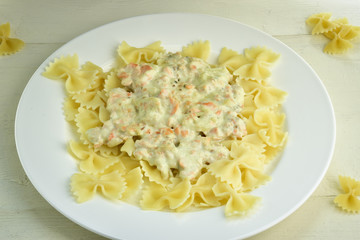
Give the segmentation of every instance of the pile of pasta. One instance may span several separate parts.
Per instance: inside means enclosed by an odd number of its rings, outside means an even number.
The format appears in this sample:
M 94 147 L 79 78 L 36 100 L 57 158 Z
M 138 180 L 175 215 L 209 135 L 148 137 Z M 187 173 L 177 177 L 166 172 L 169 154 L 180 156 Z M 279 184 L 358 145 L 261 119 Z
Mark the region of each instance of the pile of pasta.
M 353 43 L 360 35 L 360 26 L 354 26 L 350 25 L 347 18 L 341 18 L 333 20 L 330 19 L 332 14 L 330 13 L 320 13 L 311 15 L 306 21 L 307 24 L 312 27 L 312 35 L 322 34 L 331 41 L 324 47 L 323 52 L 330 54 L 340 54 L 344 53 L 353 47 Z
M 0 56 L 3 55 L 8 55 L 16 53 L 18 51 L 23 48 L 24 44 L 25 43 L 21 40 L 16 38 L 10 38 L 10 25 L 11 24 L 8 23 L 0 25 Z
M 245 215 L 258 205 L 260 198 L 249 193 L 271 179 L 265 172 L 267 164 L 284 148 L 288 134 L 284 129 L 285 114 L 280 110 L 287 93 L 270 85 L 271 68 L 279 58 L 278 54 L 264 47 L 256 47 L 245 49 L 243 54 L 223 47 L 216 64 L 226 67 L 234 77 L 234 84 L 240 84 L 245 90 L 245 104 L 240 116 L 246 123 L 248 134 L 241 139 L 227 140 L 222 143 L 230 150 L 230 158 L 216 161 L 202 169 L 201 175 L 195 179 L 182 179 L 176 176 L 169 179 L 163 179 L 158 169 L 147 162 L 136 160 L 132 154 L 134 150 L 134 140 L 130 139 L 115 147 L 102 146 L 96 150 L 86 137 L 86 130 L 102 125 L 109 117 L 109 113 L 106 109 L 108 93 L 111 89 L 121 87 L 120 79 L 116 75 L 116 69 L 130 63 L 156 63 L 156 59 L 166 52 L 159 41 L 141 48 L 130 46 L 124 40 L 117 49 L 118 58 L 114 68 L 106 72 L 100 67 L 90 62 L 80 65 L 77 54 L 58 58 L 47 66 L 43 75 L 48 78 L 65 81 L 66 98 L 63 107 L 66 120 L 75 127 L 78 136 L 78 140 L 70 140 L 68 147 L 70 153 L 78 162 L 79 172 L 71 176 L 71 191 L 79 203 L 87 201 L 99 194 L 111 200 L 119 200 L 138 205 L 145 210 L 187 211 L 225 205 L 225 216 Z M 206 59 L 210 56 L 210 41 L 197 41 L 182 48 L 181 55 Z

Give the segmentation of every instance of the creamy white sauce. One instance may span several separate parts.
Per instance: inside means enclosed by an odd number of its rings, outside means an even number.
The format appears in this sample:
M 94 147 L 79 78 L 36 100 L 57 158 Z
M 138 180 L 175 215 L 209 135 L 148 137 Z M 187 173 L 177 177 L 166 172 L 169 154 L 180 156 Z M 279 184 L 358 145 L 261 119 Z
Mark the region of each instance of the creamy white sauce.
M 229 153 L 228 149 L 221 145 L 221 141 L 231 138 L 240 138 L 247 134 L 245 124 L 238 116 L 243 106 L 244 91 L 238 84 L 230 84 L 233 77 L 224 67 L 212 67 L 201 59 L 187 57 L 183 57 L 179 54 L 167 54 L 158 59 L 157 64 L 130 64 L 118 70 L 118 77 L 124 87 L 112 89 L 109 93 L 107 108 L 110 113 L 110 120 L 105 123 L 103 127 L 94 128 L 87 131 L 88 138 L 97 148 L 102 145 L 115 146 L 132 137 L 136 137 L 134 156 L 140 160 L 145 160 L 160 170 L 165 179 L 177 172 L 182 178 L 188 177 L 195 178 L 205 166 L 219 159 L 228 158 Z

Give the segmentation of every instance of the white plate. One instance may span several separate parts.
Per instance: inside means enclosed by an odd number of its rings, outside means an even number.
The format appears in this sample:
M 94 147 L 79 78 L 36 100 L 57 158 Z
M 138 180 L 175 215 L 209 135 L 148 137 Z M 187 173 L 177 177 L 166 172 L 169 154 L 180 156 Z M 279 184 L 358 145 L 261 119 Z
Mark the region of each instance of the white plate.
M 51 55 L 36 71 L 25 88 L 18 107 L 15 124 L 15 134 L 18 153 L 23 166 L 31 182 L 39 192 L 54 208 L 73 221 L 90 230 L 107 237 L 121 239 L 236 239 L 248 237 L 265 230 L 279 222 L 300 207 L 316 188 L 325 174 L 332 156 L 335 140 L 335 119 L 330 99 L 320 79 L 307 63 L 293 51 L 281 42 L 262 32 L 237 22 L 212 16 L 194 14 L 172 13 L 136 17 L 114 22 L 95 29 L 76 38 L 63 46 Z M 41 76 L 46 65 L 56 57 L 77 53 L 81 62 L 90 61 L 103 67 L 108 66 L 115 56 L 116 47 L 123 40 L 134 46 L 143 46 L 157 40 L 161 40 L 166 49 L 174 51 L 195 40 L 210 40 L 212 47 L 212 53 L 215 57 L 223 46 L 242 52 L 244 48 L 255 46 L 265 46 L 281 54 L 281 58 L 273 70 L 272 84 L 290 93 L 284 106 L 287 116 L 287 125 L 289 133 L 289 140 L 283 155 L 271 174 L 272 181 L 252 193 L 263 198 L 262 206 L 255 214 L 247 218 L 226 220 L 223 207 L 196 212 L 179 214 L 175 213 L 146 211 L 123 203 L 114 203 L 99 197 L 83 204 L 76 204 L 69 190 L 69 178 L 77 171 L 75 162 L 66 151 L 66 144 L 70 137 L 67 124 L 62 113 L 62 104 L 64 96 L 63 83 L 47 79 Z

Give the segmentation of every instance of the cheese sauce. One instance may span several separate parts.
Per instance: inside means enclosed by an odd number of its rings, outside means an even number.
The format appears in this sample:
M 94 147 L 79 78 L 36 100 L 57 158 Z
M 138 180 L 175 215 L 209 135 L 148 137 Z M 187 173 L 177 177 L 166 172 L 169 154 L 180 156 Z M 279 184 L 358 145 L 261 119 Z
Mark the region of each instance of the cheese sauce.
M 101 127 L 91 129 L 87 131 L 87 137 L 97 148 L 104 144 L 111 147 L 123 143 L 126 139 L 134 137 L 135 143 L 135 150 L 133 154 L 138 160 L 145 160 L 160 170 L 163 177 L 167 178 L 176 172 L 183 178 L 187 177 L 191 179 L 199 175 L 202 168 L 214 161 L 229 157 L 229 150 L 221 145 L 221 141 L 232 138 L 240 138 L 247 134 L 245 124 L 238 116 L 243 106 L 244 91 L 238 84 L 229 84 L 233 77 L 224 67 L 212 67 L 204 61 L 198 58 L 184 57 L 177 53 L 170 53 L 159 58 L 156 64 L 130 64 L 118 70 L 117 75 L 124 87 L 112 89 L 109 93 L 107 108 L 110 113 L 110 119 Z

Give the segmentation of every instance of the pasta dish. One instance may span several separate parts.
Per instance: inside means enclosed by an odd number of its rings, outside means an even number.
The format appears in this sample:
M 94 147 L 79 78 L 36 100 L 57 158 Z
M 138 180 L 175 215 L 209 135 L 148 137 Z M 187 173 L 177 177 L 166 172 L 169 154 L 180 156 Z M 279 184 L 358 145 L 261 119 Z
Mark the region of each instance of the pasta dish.
M 284 148 L 288 133 L 284 129 L 285 114 L 280 110 L 287 93 L 270 85 L 271 67 L 280 56 L 266 47 L 257 47 L 245 49 L 243 55 L 225 47 L 221 51 L 216 64 L 207 63 L 210 52 L 210 42 L 198 41 L 183 47 L 182 52 L 172 53 L 166 52 L 159 41 L 142 48 L 133 47 L 124 42 L 117 49 L 118 58 L 114 67 L 108 71 L 90 62 L 80 65 L 77 55 L 61 57 L 49 64 L 43 74 L 47 78 L 65 81 L 66 98 L 64 104 L 65 119 L 76 128 L 78 139 L 69 140 L 68 148 L 70 153 L 78 162 L 79 171 L 70 178 L 71 191 L 78 202 L 88 201 L 97 193 L 111 200 L 120 200 L 139 205 L 142 209 L 185 211 L 193 208 L 200 209 L 225 205 L 225 216 L 246 214 L 257 205 L 260 198 L 250 194 L 252 190 L 266 183 L 271 177 L 265 173 L 265 167 Z

